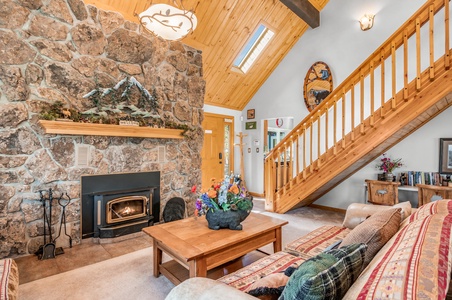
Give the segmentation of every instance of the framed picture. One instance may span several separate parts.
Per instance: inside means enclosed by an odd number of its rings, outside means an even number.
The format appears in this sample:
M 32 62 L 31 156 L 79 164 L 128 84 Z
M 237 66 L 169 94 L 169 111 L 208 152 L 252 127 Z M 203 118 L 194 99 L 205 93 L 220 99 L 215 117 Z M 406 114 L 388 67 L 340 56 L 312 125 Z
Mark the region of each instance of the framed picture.
M 439 164 L 439 173 L 442 174 L 452 174 L 452 138 L 440 138 L 440 143 Z
M 247 110 L 247 119 L 254 119 L 255 117 L 255 109 L 251 109 Z
M 253 122 L 246 122 L 245 125 L 246 125 L 245 128 L 246 130 L 255 129 L 257 128 L 257 122 L 255 121 Z

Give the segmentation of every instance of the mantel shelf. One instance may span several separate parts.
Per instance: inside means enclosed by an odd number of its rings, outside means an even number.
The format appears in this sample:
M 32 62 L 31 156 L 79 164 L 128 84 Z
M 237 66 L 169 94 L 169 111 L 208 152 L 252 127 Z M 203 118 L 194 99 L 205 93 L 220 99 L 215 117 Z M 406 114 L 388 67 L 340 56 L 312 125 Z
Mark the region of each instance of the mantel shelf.
M 78 135 L 112 136 L 129 137 L 154 138 L 183 139 L 183 130 L 177 129 L 157 128 L 147 127 L 129 126 L 105 124 L 87 123 L 39 120 L 39 124 L 45 129 L 45 134 L 55 134 Z

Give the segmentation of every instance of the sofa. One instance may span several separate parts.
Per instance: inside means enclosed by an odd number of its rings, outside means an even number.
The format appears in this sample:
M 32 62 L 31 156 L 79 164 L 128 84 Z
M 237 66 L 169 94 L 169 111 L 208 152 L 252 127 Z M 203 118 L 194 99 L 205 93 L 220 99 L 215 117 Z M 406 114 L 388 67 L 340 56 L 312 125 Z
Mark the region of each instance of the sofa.
M 351 204 L 347 209 L 342 226 L 323 226 L 288 244 L 283 251 L 272 254 L 234 272 L 216 280 L 205 278 L 190 278 L 171 290 L 165 300 L 197 299 L 285 299 L 445 299 L 448 291 L 452 264 L 452 200 L 439 200 L 425 205 L 417 209 L 412 209 L 408 201 L 394 206 L 381 206 L 366 204 Z
M 16 262 L 10 258 L 0 259 L 0 299 L 11 300 L 18 299 L 19 273 L 18 268 Z

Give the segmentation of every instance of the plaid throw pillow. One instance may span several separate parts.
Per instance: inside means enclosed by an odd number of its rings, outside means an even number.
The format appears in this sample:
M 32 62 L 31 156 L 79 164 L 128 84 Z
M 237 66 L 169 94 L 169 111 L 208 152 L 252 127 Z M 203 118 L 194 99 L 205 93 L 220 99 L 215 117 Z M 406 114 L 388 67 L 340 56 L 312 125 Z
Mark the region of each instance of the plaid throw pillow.
M 349 288 L 361 273 L 367 247 L 365 244 L 353 244 L 337 249 L 330 250 L 320 254 L 304 262 L 291 276 L 279 300 L 292 300 L 301 299 L 305 300 L 336 299 L 342 299 Z

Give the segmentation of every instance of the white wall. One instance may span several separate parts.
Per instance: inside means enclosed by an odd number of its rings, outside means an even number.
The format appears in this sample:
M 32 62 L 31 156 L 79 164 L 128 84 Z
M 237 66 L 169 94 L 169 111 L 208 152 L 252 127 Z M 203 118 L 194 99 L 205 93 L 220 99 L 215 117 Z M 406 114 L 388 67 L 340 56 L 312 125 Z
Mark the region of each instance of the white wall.
M 353 71 L 420 7 L 424 4 L 425 0 L 369 0 L 365 1 L 355 0 L 342 1 L 338 0 L 331 0 L 321 13 L 321 26 L 315 29 L 310 29 L 305 33 L 256 94 L 244 110 L 244 117 L 247 109 L 255 109 L 256 120 L 259 127 L 255 130 L 245 130 L 245 119 L 242 123 L 243 133 L 248 134 L 247 142 L 252 148 L 252 152 L 245 155 L 245 177 L 248 189 L 253 192 L 263 193 L 263 154 L 261 145 L 258 154 L 252 142 L 256 140 L 263 146 L 263 130 L 261 124 L 261 120 L 269 118 L 284 117 L 294 117 L 294 123 L 298 124 L 308 113 L 303 97 L 303 86 L 304 78 L 309 67 L 316 61 L 322 61 L 328 64 L 332 72 L 334 88 L 339 84 Z M 347 205 L 342 202 L 330 203 L 329 199 L 334 198 L 336 194 L 342 194 L 345 190 L 349 190 L 347 184 L 352 178 L 341 184 L 341 189 L 336 188 L 316 203 L 342 208 Z M 376 14 L 374 27 L 370 30 L 364 32 L 360 30 L 358 19 L 365 13 Z

